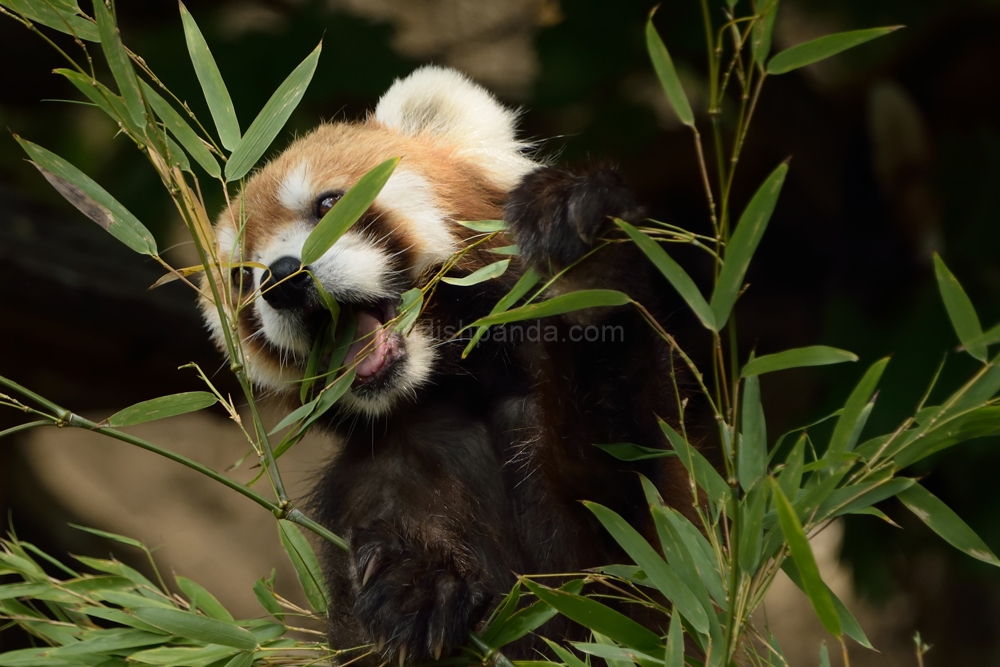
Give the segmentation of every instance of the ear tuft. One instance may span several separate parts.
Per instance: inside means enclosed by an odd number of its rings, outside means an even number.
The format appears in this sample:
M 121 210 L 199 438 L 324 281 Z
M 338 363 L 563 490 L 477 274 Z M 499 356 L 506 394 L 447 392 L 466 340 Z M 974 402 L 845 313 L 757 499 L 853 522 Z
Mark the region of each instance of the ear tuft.
M 487 171 L 503 188 L 510 188 L 526 174 L 538 166 L 524 155 L 531 145 L 517 140 L 515 134 L 517 113 L 504 107 L 487 91 L 456 70 L 432 66 L 425 66 L 396 81 L 379 101 L 375 111 L 376 121 L 410 136 L 429 135 L 454 143 L 460 155 L 469 159 Z

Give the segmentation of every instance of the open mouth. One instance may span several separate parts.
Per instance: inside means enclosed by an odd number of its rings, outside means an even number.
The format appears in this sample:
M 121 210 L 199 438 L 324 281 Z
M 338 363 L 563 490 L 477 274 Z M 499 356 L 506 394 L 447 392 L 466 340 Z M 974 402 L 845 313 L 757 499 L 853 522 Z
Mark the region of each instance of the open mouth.
M 396 308 L 394 302 L 384 301 L 369 307 L 354 307 L 357 325 L 354 341 L 346 352 L 344 363 L 347 366 L 355 365 L 355 379 L 351 387 L 356 388 L 365 385 L 374 385 L 385 379 L 389 378 L 395 366 L 405 355 L 403 336 L 385 324 L 396 317 Z

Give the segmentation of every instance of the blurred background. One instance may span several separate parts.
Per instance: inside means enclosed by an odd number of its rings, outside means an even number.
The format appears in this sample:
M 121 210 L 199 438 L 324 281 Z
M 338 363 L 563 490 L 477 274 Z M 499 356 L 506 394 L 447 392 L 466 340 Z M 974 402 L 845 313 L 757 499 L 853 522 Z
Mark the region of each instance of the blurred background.
M 776 50 L 834 31 L 904 23 L 907 28 L 802 71 L 768 78 L 733 189 L 737 211 L 778 161 L 794 158 L 781 199 L 751 269 L 739 312 L 741 347 L 761 353 L 820 343 L 853 350 L 862 362 L 764 377 L 762 388 L 771 439 L 835 409 L 869 363 L 893 355 L 868 429 L 873 435 L 891 430 L 912 411 L 947 352 L 939 393 L 951 390 L 974 369 L 971 361 L 953 352 L 957 343 L 937 294 L 930 257 L 937 249 L 964 285 L 988 327 L 1000 317 L 1000 4 L 967 0 L 782 0 L 774 36 Z M 654 217 L 706 234 L 709 226 L 690 136 L 666 104 L 646 55 L 642 29 L 651 4 L 635 0 L 192 0 L 187 5 L 201 25 L 228 85 L 244 129 L 290 70 L 322 39 L 324 51 L 311 86 L 274 150 L 323 119 L 357 118 L 368 112 L 394 79 L 427 62 L 456 66 L 523 111 L 522 131 L 558 162 L 609 161 L 621 167 Z M 161 272 L 152 262 L 127 250 L 65 203 L 27 162 L 13 138 L 0 135 L 0 373 L 83 415 L 102 418 L 140 399 L 201 388 L 193 372 L 176 368 L 193 360 L 211 374 L 223 367 L 204 331 L 191 294 L 176 283 L 147 293 Z M 132 563 L 137 555 L 68 527 L 68 521 L 138 537 L 157 548 L 163 568 L 203 582 L 238 614 L 255 615 L 251 582 L 277 568 L 279 587 L 295 590 L 294 576 L 278 546 L 272 518 L 257 506 L 168 461 L 92 435 L 47 428 L 0 441 L 0 516 L 18 536 L 56 554 L 115 555 Z M 851 517 L 821 534 L 816 543 L 826 579 L 858 617 L 879 653 L 851 649 L 854 665 L 914 665 L 913 632 L 933 646 L 925 665 L 1000 665 L 1000 573 L 948 547 L 894 500 L 879 506 L 904 529 L 867 517 Z M 179 221 L 151 168 L 98 110 L 59 101 L 79 97 L 52 69 L 64 64 L 49 46 L 9 18 L 0 19 L 0 125 L 60 154 L 105 186 L 155 233 L 162 248 L 180 243 Z M 1000 494 L 995 493 L 1000 441 L 985 439 L 938 454 L 911 471 L 971 525 L 995 551 L 1000 549 Z M 189 62 L 174 1 L 118 2 L 123 39 L 201 118 L 209 117 Z M 248 452 L 224 414 L 204 413 L 135 430 L 143 436 L 224 470 Z M 706 63 L 698 2 L 687 0 L 661 6 L 656 20 L 695 109 L 705 109 Z M 758 622 L 773 629 L 793 665 L 816 665 L 823 633 L 804 597 L 787 582 L 778 582 Z M 298 498 L 336 444 L 318 438 L 294 448 L 282 463 Z M 698 360 L 706 354 L 698 326 L 679 304 L 669 326 Z M 24 636 L 0 630 L 0 651 L 24 645 Z M 183 243 L 169 257 L 176 267 L 197 263 Z M 24 419 L 6 408 L 0 412 L 0 431 Z M 699 281 L 697 256 L 677 252 Z M 223 391 L 232 390 L 224 371 L 213 376 Z M 245 480 L 256 472 L 245 465 L 232 474 Z M 207 192 L 211 210 L 219 210 L 219 198 Z

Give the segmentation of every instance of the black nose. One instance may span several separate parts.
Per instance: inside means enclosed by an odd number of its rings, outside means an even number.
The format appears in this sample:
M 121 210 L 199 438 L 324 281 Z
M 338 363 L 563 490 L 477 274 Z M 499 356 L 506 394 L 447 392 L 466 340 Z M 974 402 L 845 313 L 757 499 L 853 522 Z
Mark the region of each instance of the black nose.
M 293 276 L 300 268 L 300 261 L 294 257 L 286 256 L 277 260 L 270 265 L 270 274 L 261 285 L 263 296 L 266 302 L 275 309 L 289 309 L 306 307 L 310 299 L 310 292 L 312 288 L 312 280 L 308 274 L 303 272 Z

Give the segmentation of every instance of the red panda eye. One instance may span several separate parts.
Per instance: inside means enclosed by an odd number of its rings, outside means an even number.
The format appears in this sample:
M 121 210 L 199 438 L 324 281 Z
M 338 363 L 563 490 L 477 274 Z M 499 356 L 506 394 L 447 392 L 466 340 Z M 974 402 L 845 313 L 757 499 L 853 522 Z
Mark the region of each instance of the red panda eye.
M 232 288 L 236 291 L 248 291 L 252 289 L 253 279 L 253 275 L 252 270 L 248 267 L 235 267 L 231 270 L 230 277 Z
M 336 202 L 340 200 L 343 195 L 343 192 L 329 192 L 319 196 L 316 201 L 314 213 L 317 219 L 321 219 L 328 212 L 332 209 Z

